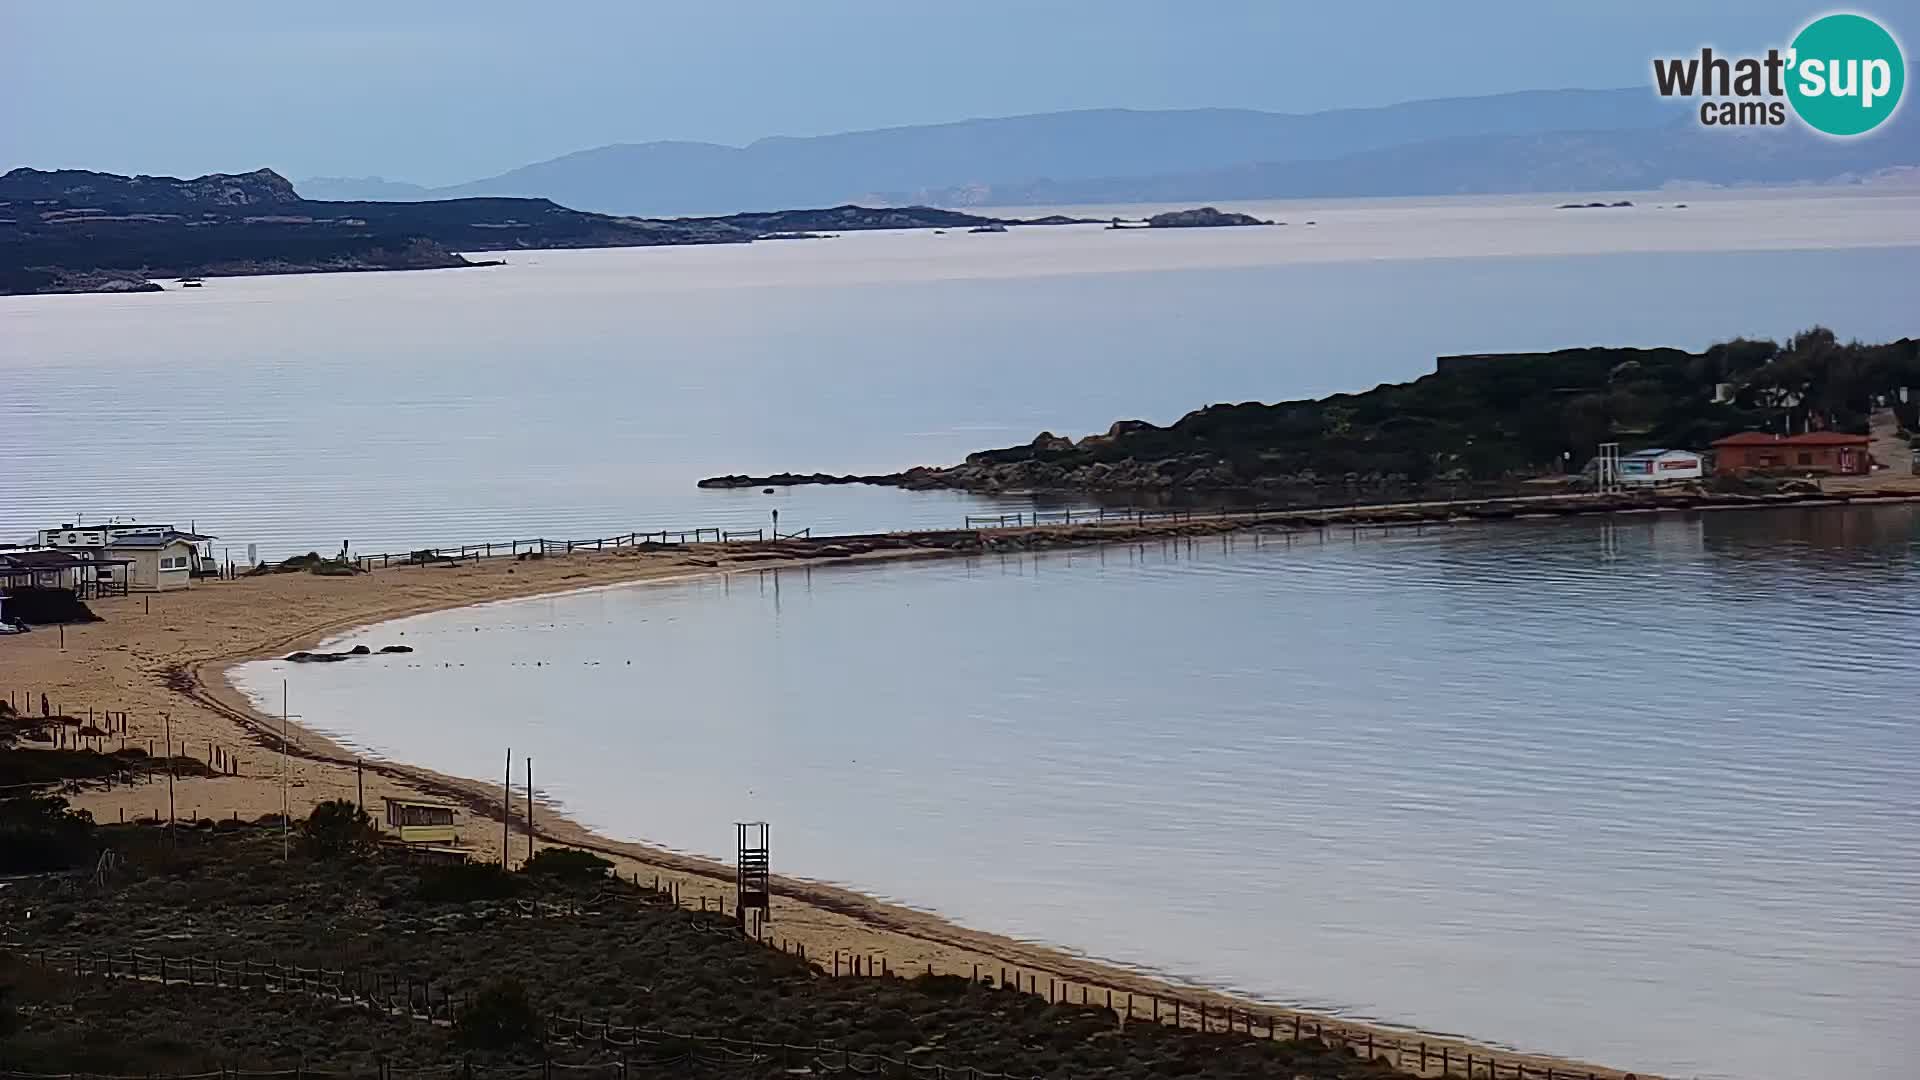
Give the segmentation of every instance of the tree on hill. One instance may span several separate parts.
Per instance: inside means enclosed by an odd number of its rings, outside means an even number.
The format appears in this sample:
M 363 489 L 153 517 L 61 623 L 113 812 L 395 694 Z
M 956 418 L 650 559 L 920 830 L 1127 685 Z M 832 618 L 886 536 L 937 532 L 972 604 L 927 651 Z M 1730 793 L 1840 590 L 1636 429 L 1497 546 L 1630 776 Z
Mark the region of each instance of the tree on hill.
M 1053 439 L 971 455 L 965 468 L 1031 464 L 1071 485 L 1075 469 L 1157 461 L 1176 486 L 1198 479 L 1201 487 L 1252 486 L 1263 480 L 1397 482 L 1420 485 L 1436 480 L 1494 481 L 1550 474 L 1588 459 L 1600 442 L 1618 442 L 1628 451 L 1650 447 L 1700 448 L 1736 431 L 1823 428 L 1863 432 L 1873 407 L 1891 403 L 1909 430 L 1920 426 L 1920 342 L 1910 339 L 1877 345 L 1839 341 L 1832 331 L 1817 326 L 1780 343 L 1735 338 L 1697 354 L 1675 349 L 1582 348 L 1543 353 L 1446 358 L 1435 373 L 1407 382 L 1311 401 L 1217 404 L 1194 411 L 1166 428 L 1134 421 L 1075 443 Z M 1913 403 L 1898 400 L 1906 387 L 1916 391 Z
M 377 835 L 367 814 L 350 800 L 337 799 L 323 802 L 316 806 L 302 825 L 302 842 L 306 850 L 315 857 L 331 859 L 352 857 L 372 850 L 378 843 Z

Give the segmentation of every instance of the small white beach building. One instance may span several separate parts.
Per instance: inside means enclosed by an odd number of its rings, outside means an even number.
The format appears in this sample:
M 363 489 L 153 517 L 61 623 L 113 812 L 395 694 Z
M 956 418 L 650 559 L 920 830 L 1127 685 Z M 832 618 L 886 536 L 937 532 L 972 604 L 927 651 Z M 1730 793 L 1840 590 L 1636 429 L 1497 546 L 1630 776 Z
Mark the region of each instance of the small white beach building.
M 192 543 L 179 534 L 167 533 L 151 533 L 114 536 L 104 549 L 110 557 L 128 560 L 126 570 L 128 586 L 137 591 L 165 591 L 189 587 L 196 549 Z
M 203 558 L 197 545 L 213 537 L 179 529 L 173 526 L 112 522 L 100 525 L 84 526 L 69 524 L 40 531 L 35 538 L 42 547 L 115 564 L 102 578 L 139 591 L 162 591 L 188 587 Z
M 1648 449 L 1622 456 L 1619 460 L 1620 481 L 1625 484 L 1649 485 L 1675 481 L 1698 480 L 1705 475 L 1704 460 L 1701 455 L 1690 451 L 1671 449 Z

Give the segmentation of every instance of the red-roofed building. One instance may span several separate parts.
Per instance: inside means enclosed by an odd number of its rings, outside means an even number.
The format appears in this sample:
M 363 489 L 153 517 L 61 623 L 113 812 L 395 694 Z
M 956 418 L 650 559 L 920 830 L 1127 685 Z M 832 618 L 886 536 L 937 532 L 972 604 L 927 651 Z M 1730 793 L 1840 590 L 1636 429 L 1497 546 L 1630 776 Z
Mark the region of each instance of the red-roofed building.
M 1715 455 L 1714 473 L 1720 475 L 1760 472 L 1775 472 L 1795 474 L 1866 475 L 1871 469 L 1868 436 L 1827 431 L 1817 431 L 1788 436 L 1760 432 L 1743 432 L 1716 441 L 1711 445 Z

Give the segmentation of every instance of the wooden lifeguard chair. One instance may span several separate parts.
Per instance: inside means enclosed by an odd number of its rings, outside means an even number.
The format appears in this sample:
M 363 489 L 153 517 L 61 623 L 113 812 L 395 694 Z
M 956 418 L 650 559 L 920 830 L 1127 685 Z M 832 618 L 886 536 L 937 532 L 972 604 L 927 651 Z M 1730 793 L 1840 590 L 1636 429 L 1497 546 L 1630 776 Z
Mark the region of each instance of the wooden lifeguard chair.
M 736 822 L 737 850 L 736 873 L 736 911 L 738 923 L 743 930 L 749 929 L 749 909 L 757 912 L 754 929 L 770 920 L 770 887 L 768 822 Z

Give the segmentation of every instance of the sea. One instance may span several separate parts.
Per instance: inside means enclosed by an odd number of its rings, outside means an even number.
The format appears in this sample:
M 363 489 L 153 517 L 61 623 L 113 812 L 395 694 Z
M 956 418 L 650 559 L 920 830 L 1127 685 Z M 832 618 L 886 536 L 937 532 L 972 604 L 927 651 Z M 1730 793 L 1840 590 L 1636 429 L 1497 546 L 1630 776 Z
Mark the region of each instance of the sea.
M 1910 703 L 1920 676 L 1920 504 L 1546 521 L 1410 530 L 1234 536 L 905 564 L 771 570 L 507 602 L 391 622 L 338 637 L 328 647 L 410 645 L 414 653 L 325 666 L 261 661 L 238 668 L 236 682 L 268 713 L 283 707 L 365 752 L 498 783 L 503 751 L 532 758 L 541 795 L 605 834 L 730 860 L 734 821 L 768 820 L 777 872 L 843 884 L 988 929 L 1257 999 L 1494 1041 L 1677 1078 L 1906 1080 L 1920 1048 L 1920 714 Z
M 580 539 L 662 529 L 769 527 L 831 532 L 960 526 L 967 515 L 1017 510 L 1024 501 L 853 488 L 698 491 L 702 476 L 783 471 L 886 472 L 1031 440 L 1040 431 L 1078 437 L 1127 418 L 1169 423 L 1200 405 L 1351 392 L 1432 372 L 1436 354 L 1610 345 L 1702 347 L 1737 335 L 1782 337 L 1819 322 L 1866 341 L 1916 333 L 1913 281 L 1920 278 L 1920 193 L 1746 196 L 1701 193 L 1222 205 L 1286 223 L 1266 228 L 1114 231 L 1097 224 L 977 233 L 913 231 L 700 247 L 504 253 L 507 265 L 455 270 L 208 279 L 204 287 L 147 294 L 0 297 L 0 543 L 60 524 L 135 518 L 209 533 L 222 560 L 340 550 L 364 553 L 531 538 Z M 1560 202 L 1626 198 L 1633 207 L 1561 210 Z M 1138 215 L 1153 207 L 1090 210 Z
M 1371 534 L 1258 535 L 908 565 L 767 571 L 491 605 L 356 631 L 339 642 L 415 645 L 414 655 L 323 667 L 249 664 L 235 678 L 271 708 L 284 680 L 304 721 L 374 753 L 487 779 L 506 745 L 536 757 L 544 795 L 611 835 L 725 857 L 734 820 L 769 819 L 778 872 L 846 884 L 976 925 L 1251 996 L 1685 1077 L 1905 1079 L 1920 1059 L 1920 722 L 1915 719 L 1914 509 L 1883 507 L 1518 523 Z M 113 515 L 194 526 L 231 556 L 356 551 L 703 527 L 844 531 L 953 525 L 1033 501 L 852 487 L 699 491 L 699 477 L 736 471 L 888 471 L 1132 417 L 1166 423 L 1206 403 L 1315 396 L 1424 375 L 1438 354 L 1609 345 L 1701 347 L 1736 335 L 1781 337 L 1816 323 L 1868 341 L 1915 334 L 1920 194 L 1648 192 L 1628 207 L 1559 210 L 1563 196 L 1232 205 L 1286 225 L 1172 232 L 1084 227 L 865 234 L 705 248 L 506 253 L 503 267 L 220 280 L 155 294 L 0 298 L 0 539 Z

